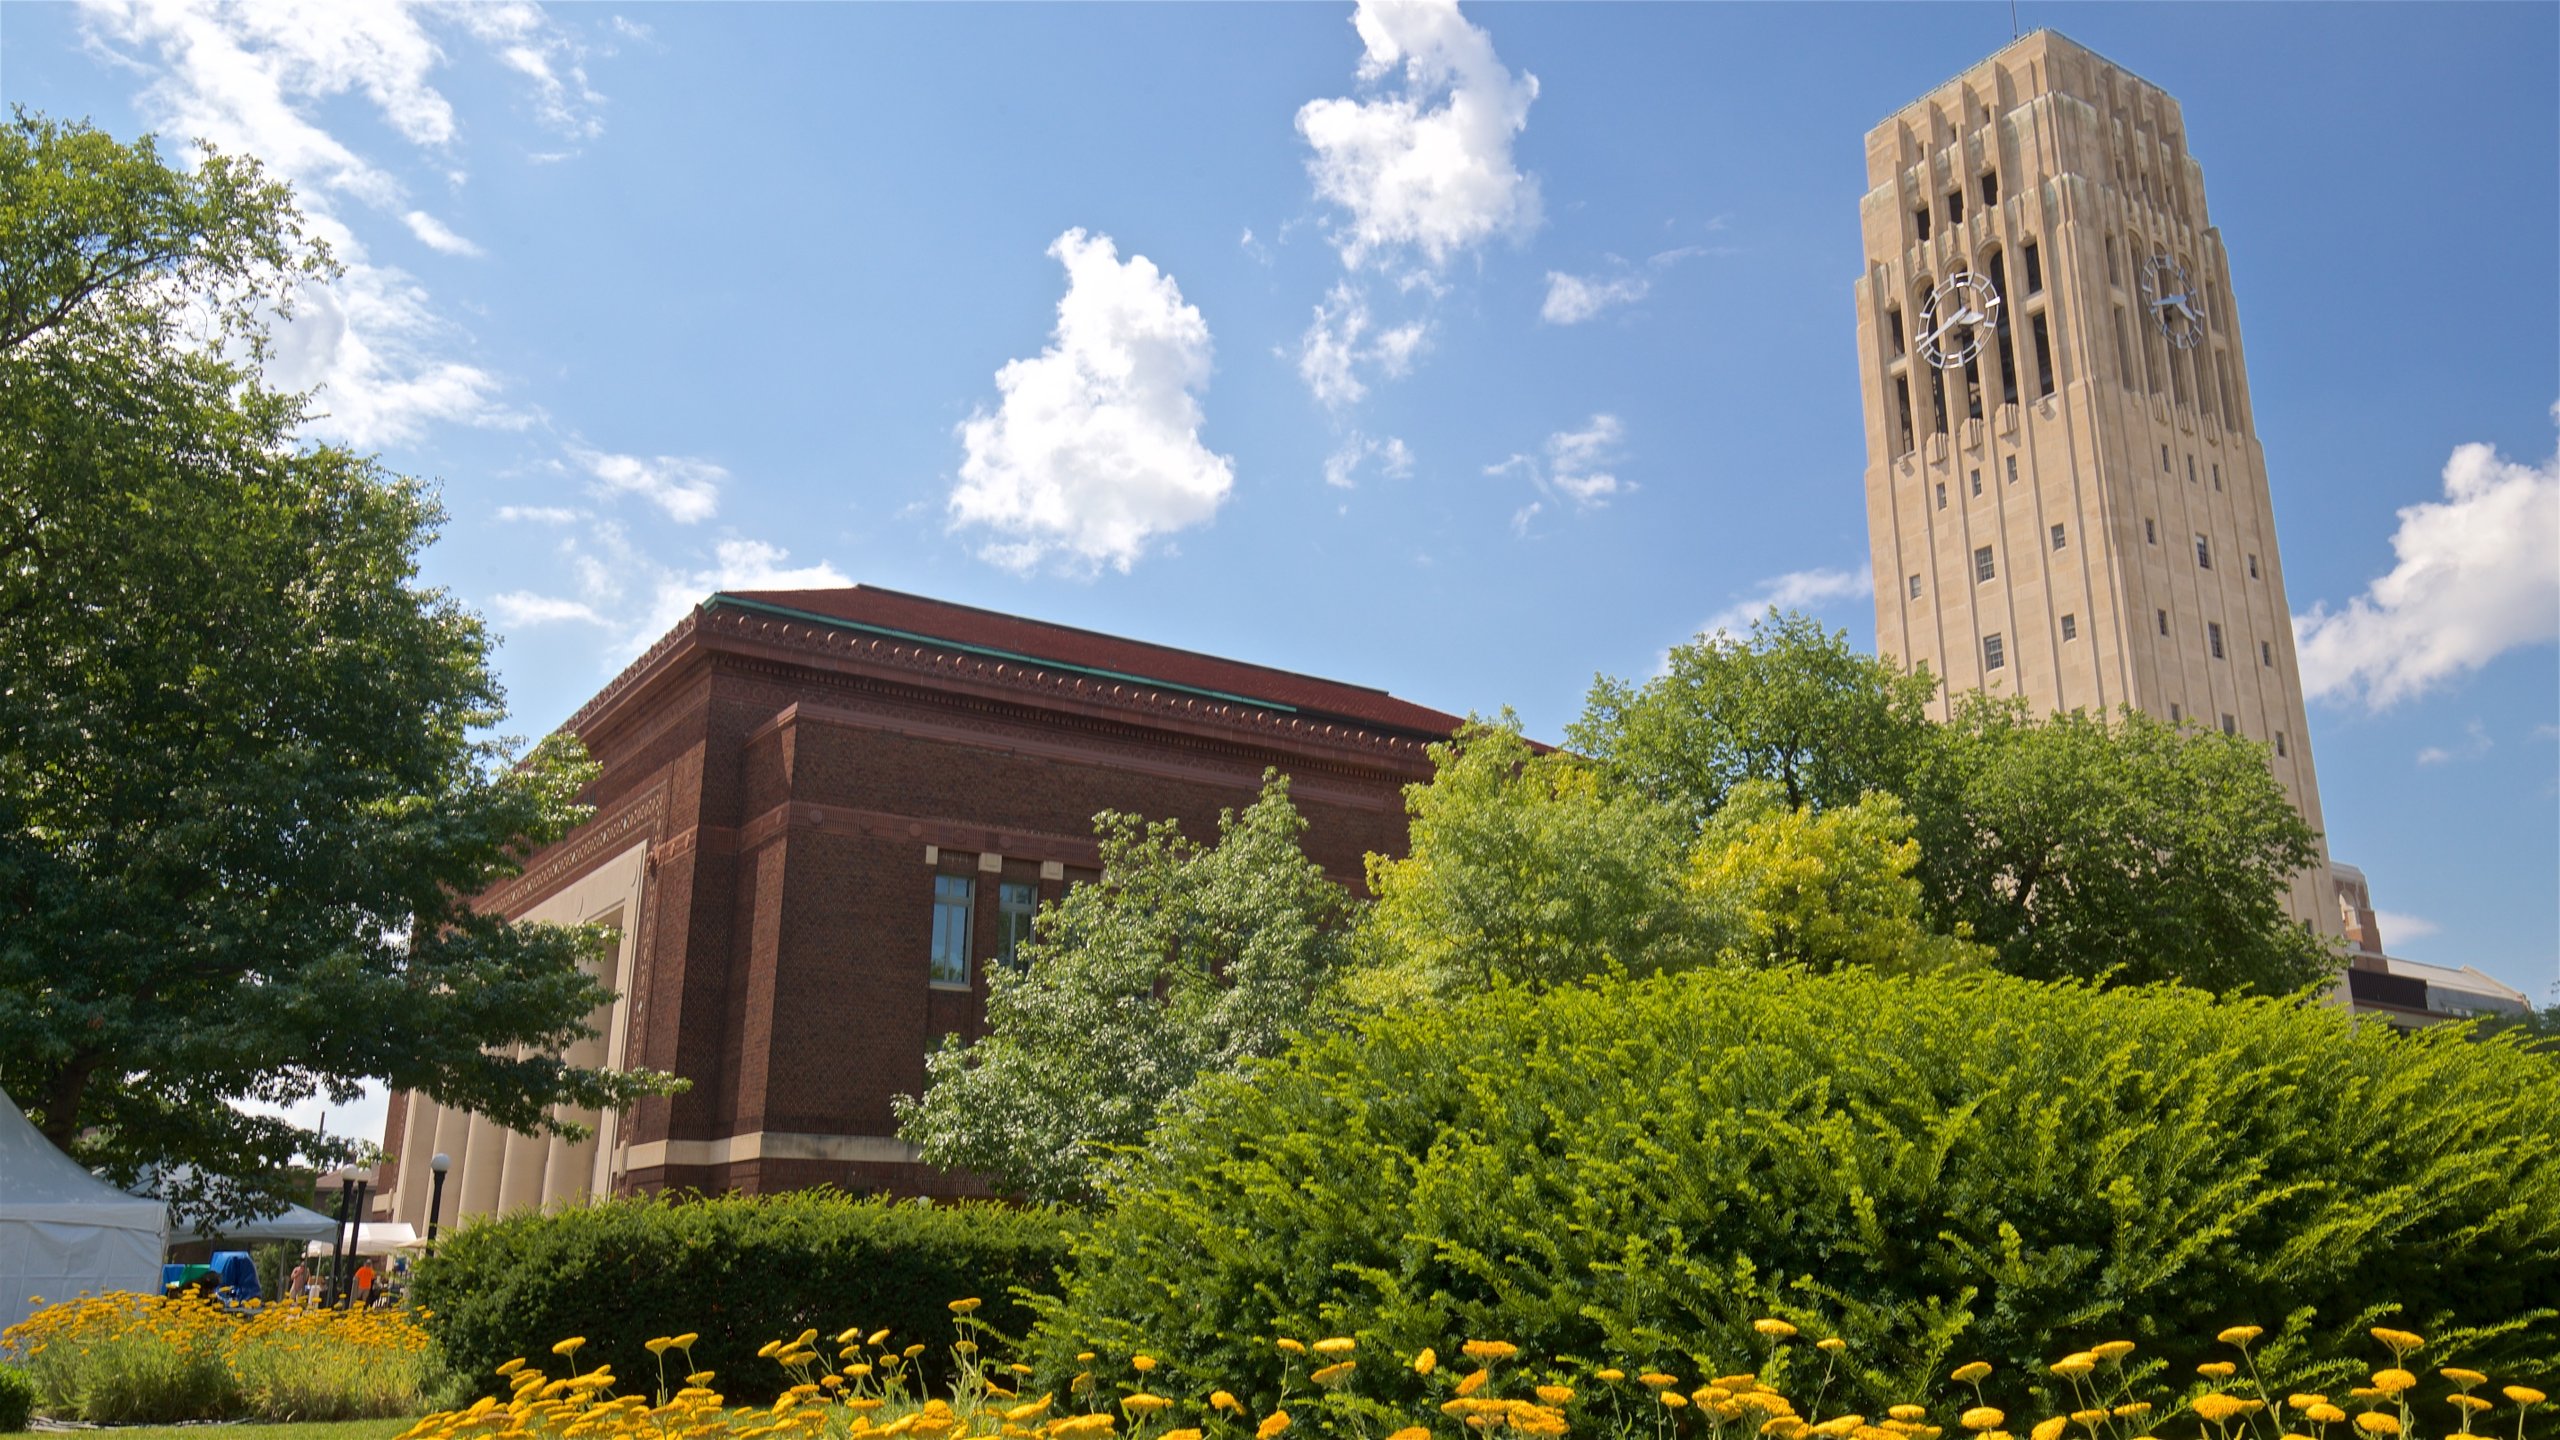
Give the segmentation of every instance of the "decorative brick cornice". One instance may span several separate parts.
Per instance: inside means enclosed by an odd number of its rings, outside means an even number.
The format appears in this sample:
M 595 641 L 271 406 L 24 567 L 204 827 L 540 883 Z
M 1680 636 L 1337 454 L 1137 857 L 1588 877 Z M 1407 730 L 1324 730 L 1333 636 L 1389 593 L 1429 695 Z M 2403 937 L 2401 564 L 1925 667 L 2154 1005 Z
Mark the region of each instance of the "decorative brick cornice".
M 539 852 L 524 872 L 483 892 L 477 903 L 482 911 L 513 917 L 584 871 L 601 858 L 625 849 L 634 836 L 650 836 L 659 828 L 667 809 L 668 787 L 664 779 L 606 815 L 592 819 L 563 840 Z

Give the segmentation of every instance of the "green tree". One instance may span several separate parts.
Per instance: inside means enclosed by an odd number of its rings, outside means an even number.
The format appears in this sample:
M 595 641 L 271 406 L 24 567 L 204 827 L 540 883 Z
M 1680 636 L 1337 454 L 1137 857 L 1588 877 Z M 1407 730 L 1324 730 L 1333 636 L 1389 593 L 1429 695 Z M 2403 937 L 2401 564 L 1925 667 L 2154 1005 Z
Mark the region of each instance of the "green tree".
M 1431 782 L 1406 787 L 1410 849 L 1402 859 L 1370 855 L 1367 878 L 1376 900 L 1360 927 L 1363 969 L 1351 991 L 1367 1009 L 1417 1003 L 1502 981 L 1545 986 L 1595 974 L 1676 969 L 1710 958 L 1719 932 L 1681 875 L 1690 835 L 1679 811 L 1606 783 L 1596 768 L 1568 754 L 1536 754 L 1507 713 L 1497 724 L 1473 724 L 1431 751 L 1437 768 Z
M 359 1148 L 235 1106 L 351 1094 L 367 1078 L 422 1091 L 520 1130 L 575 1131 L 550 1117 L 553 1105 L 620 1106 L 664 1078 L 581 1070 L 554 1058 L 608 996 L 580 967 L 593 938 L 577 930 L 509 925 L 468 902 L 586 814 L 575 795 L 591 771 L 573 740 L 515 753 L 479 736 L 503 715 L 480 621 L 415 576 L 441 514 L 424 488 L 346 450 L 297 442 L 305 401 L 261 384 L 266 318 L 330 261 L 302 235 L 288 193 L 249 160 L 208 153 L 192 172 L 168 165 L 153 146 L 19 112 L 0 131 L 0 736 L 0 892 L 12 918 L 0 935 L 0 1082 L 50 1139 L 124 1180 L 149 1164 L 193 1166 L 203 1188 L 175 1197 L 188 1212 L 286 1194 L 291 1159 L 338 1163 Z
M 1869 790 L 1903 793 L 1929 739 L 1928 707 L 1938 683 L 1925 669 L 1908 675 L 1888 660 L 1853 652 L 1843 631 L 1826 631 L 1809 616 L 1770 610 L 1745 639 L 1708 634 L 1670 651 L 1665 673 L 1639 686 L 1606 677 L 1595 679 L 1583 717 L 1567 729 L 1569 747 L 1595 760 L 1612 780 L 1677 809 L 1702 826 L 1735 786 L 1749 779 L 1774 782 L 1790 808 L 1855 804 Z
M 928 1059 L 926 1093 L 898 1101 L 902 1132 L 931 1164 L 977 1171 L 1018 1197 L 1087 1204 L 1099 1197 L 1117 1151 L 1138 1145 L 1171 1102 L 1199 1079 L 1279 1054 L 1294 1031 L 1323 1023 L 1332 982 L 1344 965 L 1353 901 L 1299 847 L 1305 823 L 1288 799 L 1288 780 L 1274 772 L 1254 805 L 1222 814 L 1217 843 L 1204 847 L 1182 836 L 1178 825 L 1108 811 L 1097 817 L 1103 875 L 1041 910 L 1019 966 L 990 975 L 985 1036 L 972 1046 L 951 1037 Z
M 2287 916 L 2290 882 L 2317 858 L 2316 837 L 2293 808 L 2256 742 L 2193 728 L 2182 730 L 2129 707 L 2112 718 L 2080 711 L 2038 718 L 2019 700 L 1966 696 L 1933 746 L 1912 795 L 1922 852 L 1920 873 L 1942 927 L 1963 924 L 1995 951 L 2000 969 L 2035 979 L 2108 977 L 2123 985 L 2169 980 L 2217 991 L 2288 992 L 2323 979 L 2338 967 L 2334 949 Z
M 1991 952 L 1969 940 L 1969 929 L 1959 920 L 1954 934 L 1938 934 L 1927 927 L 1923 889 L 1912 873 L 1921 858 L 1912 819 L 1899 798 L 1879 792 L 1824 811 L 1788 807 L 1774 782 L 1753 780 L 1735 786 L 1701 838 L 1690 871 L 1691 884 L 1729 918 L 1735 932 L 1718 957 L 1729 963 L 1798 965 L 1817 972 L 1857 965 L 1881 972 L 1948 972 L 1982 966 Z

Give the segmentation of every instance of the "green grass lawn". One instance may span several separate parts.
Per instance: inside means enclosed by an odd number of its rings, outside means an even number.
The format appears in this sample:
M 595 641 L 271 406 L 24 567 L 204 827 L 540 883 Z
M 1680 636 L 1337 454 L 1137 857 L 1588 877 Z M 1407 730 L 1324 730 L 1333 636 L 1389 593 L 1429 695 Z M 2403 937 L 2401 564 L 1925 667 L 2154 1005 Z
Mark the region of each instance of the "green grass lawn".
M 213 1440 L 217 1437 L 232 1437 L 236 1440 L 390 1440 L 414 1423 L 412 1419 L 394 1419 L 304 1423 L 244 1423 L 229 1425 L 200 1425 L 116 1427 L 85 1433 L 112 1440 Z

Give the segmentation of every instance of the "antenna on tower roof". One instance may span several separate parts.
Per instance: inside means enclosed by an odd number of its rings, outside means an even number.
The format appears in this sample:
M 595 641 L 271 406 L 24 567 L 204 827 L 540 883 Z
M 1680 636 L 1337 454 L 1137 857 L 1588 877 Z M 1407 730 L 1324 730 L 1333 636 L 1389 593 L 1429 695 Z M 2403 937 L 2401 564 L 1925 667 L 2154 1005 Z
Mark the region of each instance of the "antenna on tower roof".
M 2020 32 L 2017 7 L 2017 0 L 2010 0 L 2009 7 L 2011 12 L 2012 26 L 2012 40 L 2019 38 Z

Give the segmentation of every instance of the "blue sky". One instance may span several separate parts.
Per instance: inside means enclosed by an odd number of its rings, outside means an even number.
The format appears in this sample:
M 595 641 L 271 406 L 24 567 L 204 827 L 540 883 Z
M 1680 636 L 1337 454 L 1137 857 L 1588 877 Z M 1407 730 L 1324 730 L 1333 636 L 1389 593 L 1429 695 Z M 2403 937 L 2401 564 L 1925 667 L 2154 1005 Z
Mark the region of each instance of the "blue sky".
M 1515 707 L 1536 734 L 1557 735 L 1598 673 L 1646 674 L 1667 646 L 1771 596 L 1791 597 L 1871 645 L 1852 308 L 1866 127 L 2010 38 L 2007 4 L 1350 8 L 1346 6 L 250 5 L 101 0 L 0 8 L 0 92 L 37 110 L 256 152 L 293 180 L 350 269 L 283 337 L 289 379 L 324 386 L 315 429 L 441 484 L 451 519 L 426 568 L 499 630 L 516 730 L 545 731 L 711 588 L 863 581 L 1369 683 L 1454 711 Z M 2548 1001 L 2560 968 L 2560 478 L 2553 408 L 2560 399 L 2560 9 L 2545 5 L 2022 5 L 2022 23 L 2056 27 L 2178 96 L 2226 243 L 2314 702 L 2312 737 L 2334 853 L 2368 872 L 2395 954 L 2481 968 Z

